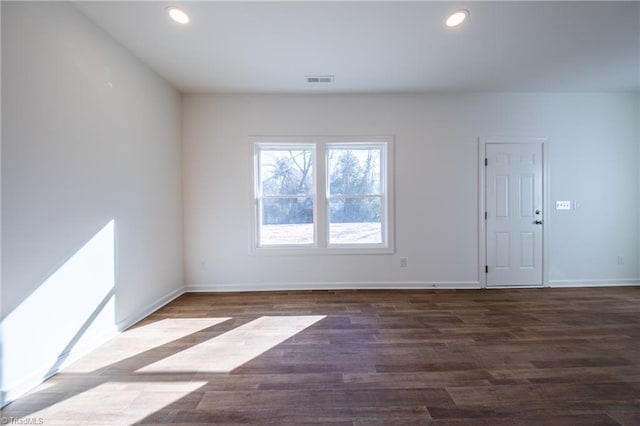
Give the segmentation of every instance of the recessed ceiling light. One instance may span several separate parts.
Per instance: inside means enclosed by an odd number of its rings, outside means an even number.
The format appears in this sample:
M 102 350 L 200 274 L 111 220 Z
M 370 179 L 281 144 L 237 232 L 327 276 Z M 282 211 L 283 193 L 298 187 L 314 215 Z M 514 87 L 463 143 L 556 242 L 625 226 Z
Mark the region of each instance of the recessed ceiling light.
M 447 27 L 453 28 L 458 26 L 463 22 L 464 22 L 469 15 L 469 11 L 465 9 L 461 9 L 454 12 L 447 18 L 446 23 Z
M 185 24 L 189 23 L 189 16 L 182 9 L 172 6 L 166 8 L 166 10 L 171 19 L 176 22 L 181 24 Z

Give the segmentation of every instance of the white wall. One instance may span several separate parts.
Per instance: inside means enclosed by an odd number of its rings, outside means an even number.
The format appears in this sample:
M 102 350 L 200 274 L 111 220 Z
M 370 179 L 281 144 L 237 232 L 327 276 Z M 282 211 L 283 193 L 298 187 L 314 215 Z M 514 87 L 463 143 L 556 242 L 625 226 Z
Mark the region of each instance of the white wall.
M 2 2 L 2 296 L 3 368 L 2 389 L 9 400 L 81 352 L 91 348 L 119 328 L 127 326 L 182 291 L 182 215 L 180 153 L 180 124 L 181 94 L 106 35 L 70 5 L 61 3 Z
M 482 94 L 289 96 L 285 95 L 192 95 L 183 98 L 183 176 L 185 211 L 185 279 L 188 290 L 233 290 L 271 288 L 349 287 L 478 286 L 478 136 L 547 137 L 550 169 L 550 200 L 575 200 L 580 209 L 564 213 L 551 210 L 547 227 L 549 242 L 549 280 L 552 285 L 623 283 L 638 281 L 638 94 Z M 395 134 L 396 164 L 396 255 L 304 256 L 249 255 L 249 235 L 252 164 L 248 135 L 363 135 Z M 408 268 L 400 268 L 399 257 L 408 257 Z M 617 255 L 625 256 L 625 265 L 617 265 Z

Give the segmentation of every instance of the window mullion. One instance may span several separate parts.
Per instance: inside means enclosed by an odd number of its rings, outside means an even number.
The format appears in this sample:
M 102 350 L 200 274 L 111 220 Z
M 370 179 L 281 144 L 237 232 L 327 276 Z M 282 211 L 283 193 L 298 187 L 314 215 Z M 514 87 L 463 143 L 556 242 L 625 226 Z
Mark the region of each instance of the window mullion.
M 316 200 L 316 234 L 318 247 L 323 248 L 327 247 L 328 230 L 327 199 L 327 189 L 328 179 L 327 172 L 325 143 L 320 142 L 316 144 L 316 166 L 315 170 L 316 174 L 315 178 Z

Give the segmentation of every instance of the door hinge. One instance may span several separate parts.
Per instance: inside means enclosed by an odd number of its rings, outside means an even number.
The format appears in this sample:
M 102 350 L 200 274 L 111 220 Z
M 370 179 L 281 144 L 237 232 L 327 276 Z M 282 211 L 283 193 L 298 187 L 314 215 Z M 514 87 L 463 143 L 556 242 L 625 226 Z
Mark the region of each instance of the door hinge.
M 489 271 L 488 265 L 485 265 L 485 273 L 488 273 Z
M 484 212 L 484 219 L 487 220 L 488 216 L 487 212 Z
M 488 158 L 485 158 L 484 161 L 484 165 L 487 166 L 488 166 Z

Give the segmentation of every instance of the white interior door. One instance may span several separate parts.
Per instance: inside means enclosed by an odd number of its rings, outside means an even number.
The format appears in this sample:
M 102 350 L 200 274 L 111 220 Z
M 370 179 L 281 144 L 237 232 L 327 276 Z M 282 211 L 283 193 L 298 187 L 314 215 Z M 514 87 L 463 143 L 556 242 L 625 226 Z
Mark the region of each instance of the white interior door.
M 485 168 L 486 249 L 487 265 L 486 270 L 487 286 L 541 286 L 543 274 L 542 266 L 543 238 L 543 201 L 542 184 L 543 180 L 542 143 L 486 143 Z

